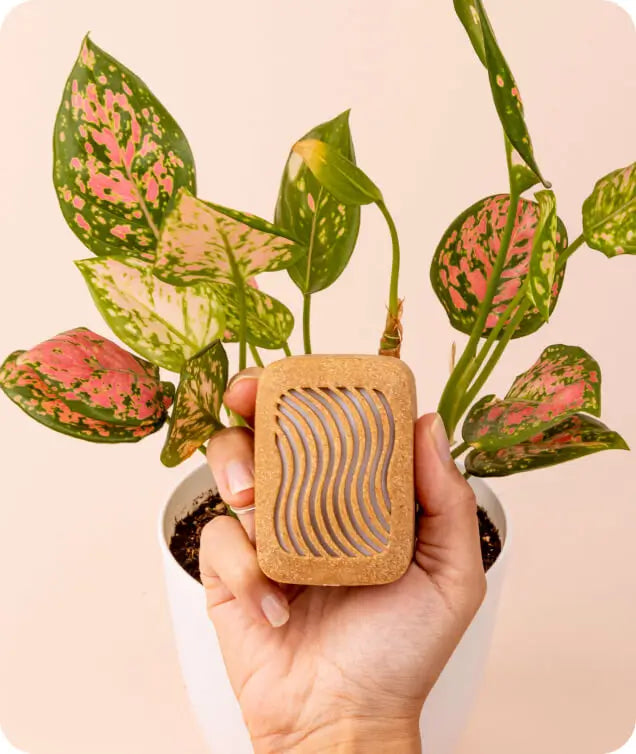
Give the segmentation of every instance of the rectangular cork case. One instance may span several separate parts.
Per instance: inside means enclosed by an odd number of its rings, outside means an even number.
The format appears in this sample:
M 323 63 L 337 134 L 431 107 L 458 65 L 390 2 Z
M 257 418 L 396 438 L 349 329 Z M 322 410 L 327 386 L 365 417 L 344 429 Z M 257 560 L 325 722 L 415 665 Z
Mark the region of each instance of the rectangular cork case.
M 330 356 L 308 355 L 292 357 L 273 363 L 265 369 L 258 388 L 255 423 L 255 466 L 256 544 L 259 564 L 264 573 L 276 582 L 313 585 L 364 585 L 390 583 L 403 575 L 413 557 L 414 536 L 413 431 L 416 409 L 415 383 L 411 370 L 399 359 L 383 356 Z

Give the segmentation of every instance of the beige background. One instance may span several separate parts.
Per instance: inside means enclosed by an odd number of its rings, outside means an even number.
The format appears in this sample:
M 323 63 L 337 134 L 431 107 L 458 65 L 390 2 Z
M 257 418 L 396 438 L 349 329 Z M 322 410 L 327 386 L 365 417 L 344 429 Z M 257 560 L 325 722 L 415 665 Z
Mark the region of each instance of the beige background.
M 51 129 L 62 87 L 85 31 L 144 78 L 183 125 L 197 158 L 200 195 L 211 200 L 270 217 L 283 163 L 291 143 L 309 127 L 350 106 L 359 162 L 378 181 L 398 221 L 405 253 L 401 292 L 406 296 L 406 358 L 417 374 L 421 410 L 433 410 L 445 377 L 452 331 L 428 284 L 428 265 L 436 242 L 451 218 L 479 197 L 506 188 L 502 141 L 484 76 L 448 1 L 283 0 L 230 2 L 112 0 L 28 3 L 7 19 L 0 40 L 1 245 L 0 353 L 27 346 L 80 323 L 107 333 L 71 260 L 89 255 L 64 224 L 51 184 Z M 16 744 L 32 754 L 204 754 L 177 672 L 154 533 L 157 512 L 170 490 L 198 458 L 172 472 L 159 465 L 160 435 L 135 446 L 102 447 L 67 439 L 38 426 L 3 398 L 0 402 L 1 581 L 0 722 Z M 495 482 L 511 518 L 514 552 L 486 679 L 460 754 L 603 754 L 628 738 L 634 720 L 636 675 L 634 534 L 636 530 L 635 455 L 615 451 L 555 469 Z M 600 0 L 488 0 L 491 16 L 520 84 L 540 164 L 558 191 L 560 213 L 574 238 L 581 230 L 579 206 L 599 176 L 636 158 L 635 33 L 625 12 Z M 583 248 L 570 264 L 564 292 L 551 323 L 533 337 L 513 343 L 491 387 L 500 391 L 551 342 L 577 343 L 587 348 L 604 367 L 604 418 L 636 447 L 634 301 L 636 258 L 607 259 Z M 315 350 L 373 351 L 381 329 L 389 265 L 388 235 L 377 213 L 367 210 L 355 259 L 337 285 L 315 299 Z M 284 274 L 266 281 L 267 290 L 299 306 L 296 291 Z

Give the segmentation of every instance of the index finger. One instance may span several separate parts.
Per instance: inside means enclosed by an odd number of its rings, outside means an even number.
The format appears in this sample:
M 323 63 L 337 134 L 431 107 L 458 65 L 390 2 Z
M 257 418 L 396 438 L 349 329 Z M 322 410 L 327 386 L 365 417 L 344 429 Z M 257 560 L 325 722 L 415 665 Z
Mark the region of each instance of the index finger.
M 224 402 L 226 406 L 240 416 L 247 422 L 249 426 L 253 426 L 254 420 L 255 406 L 258 381 L 264 369 L 257 367 L 250 367 L 240 372 L 231 379 L 226 390 L 224 397 Z

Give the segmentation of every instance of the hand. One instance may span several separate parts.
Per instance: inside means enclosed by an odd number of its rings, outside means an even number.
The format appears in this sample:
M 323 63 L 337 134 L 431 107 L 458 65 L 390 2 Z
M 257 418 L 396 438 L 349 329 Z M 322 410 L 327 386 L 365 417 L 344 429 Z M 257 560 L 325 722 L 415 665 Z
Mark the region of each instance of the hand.
M 417 525 L 417 541 L 412 564 L 401 579 L 388 585 L 365 587 L 303 587 L 273 584 L 259 569 L 254 546 L 254 513 L 218 517 L 206 525 L 201 536 L 200 569 L 206 593 L 208 613 L 217 631 L 229 677 L 241 707 L 256 752 L 387 752 L 420 752 L 418 717 L 425 699 L 484 597 L 485 589 L 474 494 L 452 461 L 442 421 L 436 414 L 422 416 L 415 425 L 415 495 L 422 509 Z M 232 427 L 214 436 L 208 447 L 207 457 L 223 500 L 238 511 L 253 505 L 253 434 L 249 428 Z M 250 368 L 232 380 L 225 397 L 225 404 L 252 425 L 260 370 Z

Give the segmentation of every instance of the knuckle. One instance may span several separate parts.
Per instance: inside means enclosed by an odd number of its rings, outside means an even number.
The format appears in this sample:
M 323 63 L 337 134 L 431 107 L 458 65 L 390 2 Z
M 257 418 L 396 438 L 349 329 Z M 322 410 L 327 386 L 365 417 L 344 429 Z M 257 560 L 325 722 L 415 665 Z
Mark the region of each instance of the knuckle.
M 204 526 L 201 532 L 201 549 L 209 547 L 220 536 L 222 536 L 224 531 L 227 531 L 228 524 L 230 524 L 229 517 L 224 515 L 219 515 L 207 522 Z

